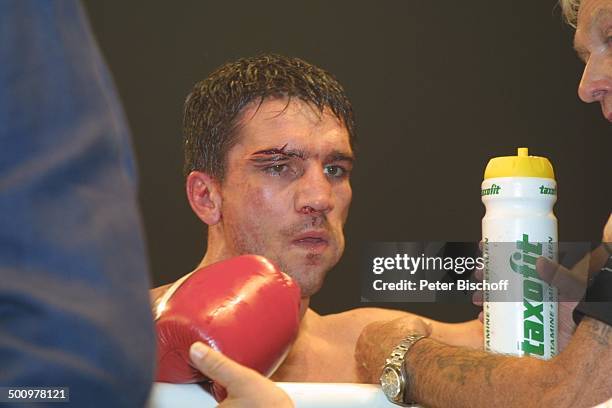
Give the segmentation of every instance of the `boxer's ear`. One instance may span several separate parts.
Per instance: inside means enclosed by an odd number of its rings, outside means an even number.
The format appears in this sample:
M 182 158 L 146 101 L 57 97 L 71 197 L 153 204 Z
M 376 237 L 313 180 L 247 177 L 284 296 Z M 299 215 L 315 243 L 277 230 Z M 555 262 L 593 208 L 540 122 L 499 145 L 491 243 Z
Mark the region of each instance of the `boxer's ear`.
M 186 187 L 186 191 L 188 199 L 192 209 L 199 218 L 209 226 L 217 224 L 221 218 L 221 208 L 222 200 L 221 196 L 220 185 L 216 179 L 206 173 L 198 171 L 193 171 L 187 176 Z

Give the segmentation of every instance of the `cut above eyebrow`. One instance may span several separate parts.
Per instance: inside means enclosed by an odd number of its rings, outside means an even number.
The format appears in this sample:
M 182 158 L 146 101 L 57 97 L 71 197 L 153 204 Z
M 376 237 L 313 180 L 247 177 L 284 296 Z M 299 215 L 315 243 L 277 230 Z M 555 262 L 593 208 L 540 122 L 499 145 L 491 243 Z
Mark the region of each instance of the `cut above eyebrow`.
M 302 150 L 296 149 L 286 149 L 287 144 L 280 148 L 271 148 L 258 151 L 254 152 L 251 156 L 262 155 L 280 155 L 290 157 L 297 157 L 303 159 L 307 157 L 306 153 Z
M 286 149 L 286 145 L 281 148 L 273 148 L 265 149 L 254 152 L 251 156 L 284 156 L 288 158 L 296 157 L 305 160 L 311 156 L 303 150 L 297 149 Z M 356 160 L 352 153 L 338 150 L 335 150 L 325 156 L 325 162 L 340 161 L 346 161 L 352 163 Z M 255 158 L 251 158 L 253 159 L 258 160 Z

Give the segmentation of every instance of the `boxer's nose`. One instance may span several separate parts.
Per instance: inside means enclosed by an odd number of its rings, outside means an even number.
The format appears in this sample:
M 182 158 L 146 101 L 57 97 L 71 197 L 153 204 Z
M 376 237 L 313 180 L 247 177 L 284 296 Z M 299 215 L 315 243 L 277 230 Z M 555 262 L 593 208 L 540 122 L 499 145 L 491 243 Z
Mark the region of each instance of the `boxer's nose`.
M 316 165 L 311 165 L 306 171 L 300 179 L 295 201 L 295 208 L 297 212 L 308 214 L 311 213 L 328 213 L 334 208 L 333 199 L 333 195 L 331 183 L 322 166 Z

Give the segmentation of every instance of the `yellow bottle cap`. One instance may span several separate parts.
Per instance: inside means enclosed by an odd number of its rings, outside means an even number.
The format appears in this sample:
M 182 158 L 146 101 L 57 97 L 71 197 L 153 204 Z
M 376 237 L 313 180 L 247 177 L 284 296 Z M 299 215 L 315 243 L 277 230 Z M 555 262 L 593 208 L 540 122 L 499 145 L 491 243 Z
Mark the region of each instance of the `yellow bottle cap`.
M 487 165 L 484 174 L 484 179 L 504 177 L 533 177 L 554 179 L 554 173 L 553 168 L 549 160 L 545 157 L 529 156 L 527 147 L 523 147 L 518 148 L 517 156 L 508 156 L 492 158 Z

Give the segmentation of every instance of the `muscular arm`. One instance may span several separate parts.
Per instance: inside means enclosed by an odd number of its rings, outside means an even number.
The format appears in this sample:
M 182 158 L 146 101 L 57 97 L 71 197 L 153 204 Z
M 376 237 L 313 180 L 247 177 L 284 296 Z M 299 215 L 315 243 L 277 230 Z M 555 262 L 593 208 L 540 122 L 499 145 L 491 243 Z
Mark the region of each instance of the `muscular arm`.
M 411 397 L 424 405 L 461 407 L 522 406 L 589 407 L 612 397 L 612 378 L 609 374 L 612 370 L 612 329 L 608 324 L 586 317 L 579 326 L 570 344 L 560 355 L 548 361 L 531 358 L 521 358 L 490 354 L 484 352 L 447 346 L 431 339 L 424 339 L 416 343 L 409 352 L 405 364 L 411 380 Z

